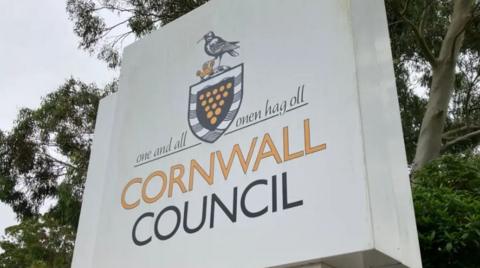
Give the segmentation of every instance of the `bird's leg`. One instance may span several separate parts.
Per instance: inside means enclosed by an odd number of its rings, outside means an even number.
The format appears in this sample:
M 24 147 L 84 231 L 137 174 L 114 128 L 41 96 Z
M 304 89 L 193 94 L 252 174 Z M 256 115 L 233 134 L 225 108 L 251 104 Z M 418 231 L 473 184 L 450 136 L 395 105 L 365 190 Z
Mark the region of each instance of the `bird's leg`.
M 220 55 L 219 58 L 219 64 L 218 68 L 220 71 L 221 67 L 221 63 L 222 57 L 224 55 Z

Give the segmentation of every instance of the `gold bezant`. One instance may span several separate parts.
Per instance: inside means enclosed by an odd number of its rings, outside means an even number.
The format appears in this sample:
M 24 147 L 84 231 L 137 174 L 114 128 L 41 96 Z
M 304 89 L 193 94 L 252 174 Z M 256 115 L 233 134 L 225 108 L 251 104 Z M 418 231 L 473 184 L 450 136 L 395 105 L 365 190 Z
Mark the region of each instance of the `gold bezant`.
M 213 114 L 212 110 L 211 112 L 210 110 L 207 114 L 207 118 L 209 119 L 212 118 Z
M 216 117 L 212 117 L 214 118 L 211 118 L 210 122 L 213 126 L 217 121 L 217 118 Z

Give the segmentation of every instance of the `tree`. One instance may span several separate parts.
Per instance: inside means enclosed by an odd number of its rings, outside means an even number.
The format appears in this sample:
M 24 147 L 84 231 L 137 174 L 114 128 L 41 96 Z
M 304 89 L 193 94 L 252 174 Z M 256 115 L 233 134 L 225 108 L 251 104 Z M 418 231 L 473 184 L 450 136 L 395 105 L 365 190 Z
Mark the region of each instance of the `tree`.
M 4 251 L 0 256 L 0 267 L 30 267 L 34 268 L 53 267 L 69 267 L 73 251 L 74 240 L 80 212 L 83 192 L 99 100 L 117 89 L 115 81 L 104 89 L 70 78 L 58 90 L 46 96 L 37 110 L 21 109 L 12 131 L 5 133 L 0 131 L 0 200 L 10 205 L 21 222 L 17 225 L 7 228 L 5 237 L 0 242 L 0 246 Z M 47 211 L 42 215 L 39 209 L 47 206 Z
M 75 235 L 75 231 L 71 226 L 60 224 L 50 217 L 37 217 L 22 221 L 19 225 L 13 226 L 6 229 L 6 237 L 0 242 L 0 246 L 4 251 L 0 256 L 0 267 L 5 268 L 16 268 L 20 267 L 31 268 L 65 268 L 69 267 L 73 254 Z
M 477 138 L 480 134 L 477 127 L 465 120 L 461 125 L 451 124 L 457 128 L 445 132 L 453 93 L 456 86 L 466 86 L 456 82 L 456 69 L 461 58 L 471 62 L 471 57 L 477 56 L 480 49 L 479 39 L 480 35 L 479 27 L 480 17 L 479 3 L 473 0 L 456 0 L 450 1 L 444 0 L 434 1 L 386 0 L 389 16 L 390 28 L 392 39 L 396 44 L 392 46 L 398 64 L 404 64 L 399 68 L 405 70 L 405 66 L 414 65 L 416 72 L 420 72 L 429 91 L 428 101 L 418 137 L 412 169 L 416 171 L 432 160 L 439 156 L 441 152 L 458 143 Z M 462 69 L 470 73 L 475 70 Z M 470 94 L 475 88 L 470 87 Z M 467 113 L 462 116 L 469 116 Z M 466 102 L 471 102 L 473 98 Z
M 405 62 L 397 61 L 394 65 L 399 103 L 401 115 L 404 140 L 408 164 L 411 163 L 415 154 L 416 146 L 423 116 L 425 112 L 426 104 L 426 100 L 416 95 L 410 84 L 408 82 L 410 79 L 410 74 Z
M 74 22 L 74 31 L 80 38 L 79 47 L 92 53 L 97 51 L 97 57 L 106 61 L 112 69 L 120 65 L 120 61 L 119 50 L 122 46 L 123 41 L 128 37 L 132 35 L 137 37 L 141 37 L 189 12 L 208 1 L 209 0 L 105 0 L 101 1 L 87 0 L 67 0 L 67 11 Z M 108 25 L 104 17 L 106 11 L 118 15 L 120 20 Z
M 451 152 L 460 152 L 471 149 L 480 143 L 480 56 L 478 52 L 468 51 L 459 60 L 457 67 L 458 71 L 456 78 L 456 85 L 454 89 L 453 100 L 451 103 L 451 111 L 447 119 L 447 128 L 453 130 L 443 133 L 444 144 L 442 148 L 442 152 L 448 151 Z
M 94 128 L 99 100 L 111 92 L 115 90 L 115 83 L 102 90 L 93 85 L 89 85 L 70 78 L 63 86 L 43 99 L 40 108 L 34 110 L 22 108 L 11 132 L 7 133 L 0 132 L 0 200 L 10 205 L 20 220 L 39 216 L 39 209 L 44 205 L 46 200 L 51 200 L 52 205 L 48 212 L 61 224 L 70 225 L 75 229 L 78 221 Z

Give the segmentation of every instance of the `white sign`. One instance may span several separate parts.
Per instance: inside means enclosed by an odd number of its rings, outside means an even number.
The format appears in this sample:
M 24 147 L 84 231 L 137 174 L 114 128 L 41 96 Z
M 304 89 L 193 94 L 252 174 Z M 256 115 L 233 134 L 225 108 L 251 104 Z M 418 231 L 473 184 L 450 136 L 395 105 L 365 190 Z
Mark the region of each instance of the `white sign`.
M 297 265 L 308 262 L 321 261 L 335 267 L 366 267 L 395 264 L 399 267 L 421 267 L 415 223 L 400 124 L 383 2 L 371 0 L 214 0 L 125 49 L 119 92 L 103 101 L 100 108 L 74 258 L 74 267 L 88 267 L 253 268 Z

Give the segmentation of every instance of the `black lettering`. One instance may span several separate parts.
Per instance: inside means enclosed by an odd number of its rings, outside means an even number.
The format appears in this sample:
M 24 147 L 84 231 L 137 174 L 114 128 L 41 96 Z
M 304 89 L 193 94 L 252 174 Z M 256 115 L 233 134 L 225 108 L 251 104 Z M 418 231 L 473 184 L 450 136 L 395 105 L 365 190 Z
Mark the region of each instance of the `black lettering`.
M 257 212 L 253 212 L 249 211 L 246 207 L 246 197 L 249 191 L 254 187 L 258 185 L 268 185 L 268 181 L 266 180 L 258 180 L 249 184 L 244 191 L 241 197 L 241 208 L 243 213 L 248 217 L 253 218 L 261 216 L 266 213 L 268 212 L 268 206 L 267 206 L 263 209 Z
M 277 178 L 275 174 L 273 177 L 272 175 L 272 213 L 277 212 Z
M 173 206 L 168 206 L 160 212 L 156 219 L 154 229 L 156 237 L 160 240 L 167 240 L 174 236 L 177 231 L 178 231 L 180 224 L 181 217 L 181 213 L 179 209 L 177 207 Z M 158 227 L 159 222 L 163 214 L 164 214 L 169 211 L 173 211 L 175 213 L 177 220 L 176 219 L 176 224 L 174 228 L 169 234 L 165 235 L 160 234 Z
M 203 226 L 205 222 L 206 218 L 207 200 L 207 196 L 204 196 L 203 200 L 202 215 L 201 223 L 196 227 L 192 229 L 188 227 L 187 221 L 188 215 L 188 203 L 190 202 L 185 202 L 184 210 L 184 214 L 183 227 L 186 233 L 192 234 L 199 231 Z
M 143 246 L 151 242 L 152 238 L 151 235 L 148 239 L 141 241 L 137 238 L 136 234 L 136 230 L 138 225 L 144 218 L 149 217 L 153 218 L 155 213 L 149 212 L 141 215 L 136 221 L 133 227 L 132 232 L 132 238 L 135 245 L 139 246 Z
M 234 189 L 233 200 L 233 210 L 231 213 L 225 205 L 218 197 L 216 194 L 212 194 L 211 208 L 210 221 L 210 228 L 213 228 L 214 226 L 215 208 L 215 204 L 218 204 L 219 206 L 231 221 L 231 222 L 235 223 L 237 218 L 237 194 L 238 190 L 236 186 Z
M 303 200 L 297 201 L 290 203 L 288 201 L 288 194 L 287 177 L 287 173 L 285 172 L 283 173 L 282 174 L 282 184 L 283 202 L 283 208 L 284 210 L 300 206 L 304 205 L 303 204 Z

